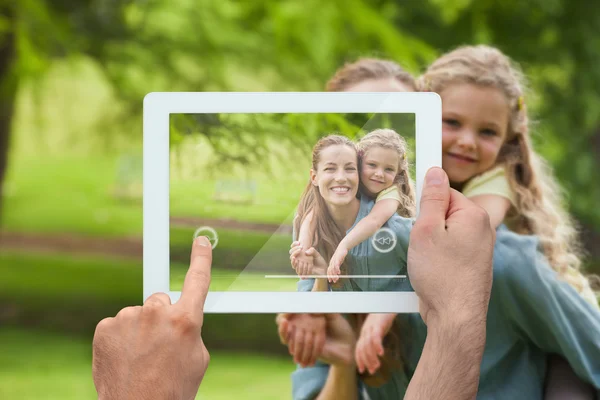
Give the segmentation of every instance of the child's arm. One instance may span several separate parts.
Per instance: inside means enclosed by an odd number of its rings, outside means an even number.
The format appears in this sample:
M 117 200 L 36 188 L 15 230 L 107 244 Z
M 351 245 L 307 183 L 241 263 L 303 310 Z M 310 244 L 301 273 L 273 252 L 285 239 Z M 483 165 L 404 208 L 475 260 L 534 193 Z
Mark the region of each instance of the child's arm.
M 386 313 L 382 314 L 369 314 L 366 319 L 361 329 L 360 335 L 355 348 L 355 358 L 358 370 L 361 374 L 367 369 L 370 374 L 374 374 L 380 367 L 380 357 L 384 356 L 383 339 L 390 330 L 397 314 L 393 313 Z
M 300 226 L 300 230 L 298 234 L 298 241 L 304 251 L 299 254 L 293 266 L 297 273 L 301 278 L 306 275 L 312 275 L 313 261 L 312 257 L 307 257 L 303 252 L 312 247 L 315 229 L 314 228 L 314 224 L 313 211 L 311 210 L 306 215 Z
M 349 250 L 356 246 L 376 233 L 394 214 L 397 210 L 399 205 L 399 201 L 392 198 L 386 198 L 377 202 L 367 216 L 360 221 L 344 238 L 338 246 L 330 261 L 328 272 L 329 279 L 337 282 L 337 277 L 340 273 L 340 268 Z
M 506 198 L 501 196 L 490 194 L 478 195 L 468 198 L 473 201 L 473 202 L 486 210 L 490 217 L 492 228 L 495 229 L 502 223 L 511 206 L 511 202 Z
M 314 223 L 313 212 L 311 209 L 306 215 L 301 225 L 298 237 L 298 240 L 304 249 L 308 249 L 313 246 L 314 228 Z

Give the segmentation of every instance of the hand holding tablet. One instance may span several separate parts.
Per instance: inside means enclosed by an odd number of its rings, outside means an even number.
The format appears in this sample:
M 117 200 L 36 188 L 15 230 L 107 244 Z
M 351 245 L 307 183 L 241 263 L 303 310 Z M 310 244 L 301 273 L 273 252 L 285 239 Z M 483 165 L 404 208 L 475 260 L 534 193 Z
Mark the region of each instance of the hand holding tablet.
M 441 101 L 435 93 L 151 93 L 144 99 L 144 299 L 156 292 L 165 292 L 177 302 L 185 265 L 179 261 L 187 241 L 200 226 L 214 229 L 219 254 L 227 254 L 227 259 L 214 266 L 212 287 L 207 297 L 205 312 L 226 313 L 331 312 L 417 312 L 418 302 L 407 275 L 406 255 L 412 219 L 398 214 L 367 223 L 368 217 L 387 202 L 387 215 L 392 215 L 389 185 L 416 185 L 417 212 L 422 180 L 427 169 L 441 164 Z M 325 270 L 316 270 L 304 253 L 290 262 L 288 252 L 299 226 L 292 235 L 291 226 L 304 198 L 303 192 L 313 187 L 322 199 L 309 199 L 334 207 L 352 200 L 349 208 L 354 214 L 336 215 L 348 221 L 346 235 L 360 226 L 363 232 L 376 232 L 366 240 L 356 235 L 336 251 L 329 252 L 322 247 L 329 240 L 324 232 L 314 232 L 314 238 L 321 237 L 311 246 L 325 259 Z M 364 155 L 358 148 L 362 139 L 374 132 L 386 130 L 402 137 L 408 145 L 401 155 L 405 168 L 389 180 L 389 149 L 378 152 L 373 160 L 361 161 Z M 315 160 L 310 163 L 310 143 L 320 143 L 326 138 L 341 137 L 353 148 L 340 156 L 333 147 L 324 151 L 330 159 L 349 157 L 345 166 L 315 170 Z M 315 216 L 317 230 L 341 224 L 322 214 Z M 315 275 L 323 279 L 325 284 L 314 285 Z M 327 269 L 331 264 L 332 280 L 327 283 Z M 313 291 L 312 286 L 326 289 Z M 224 160 L 237 160 L 228 165 Z

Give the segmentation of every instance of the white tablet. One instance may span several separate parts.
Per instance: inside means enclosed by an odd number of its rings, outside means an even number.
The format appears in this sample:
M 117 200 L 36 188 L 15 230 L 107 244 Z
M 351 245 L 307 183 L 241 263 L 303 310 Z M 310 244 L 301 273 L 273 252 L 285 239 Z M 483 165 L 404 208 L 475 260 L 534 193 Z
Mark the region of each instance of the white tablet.
M 382 176 L 370 183 L 380 184 L 378 189 L 363 184 L 362 154 L 348 155 L 349 144 L 339 155 L 356 160 L 354 167 L 346 160 L 328 170 L 342 184 L 329 192 L 323 173 L 311 181 L 312 149 L 321 138 L 335 134 L 356 143 L 368 133 L 378 129 L 390 129 L 402 136 L 408 145 L 409 173 L 416 184 L 417 206 L 426 170 L 433 166 L 441 166 L 441 100 L 435 93 L 213 93 L 149 93 L 144 100 L 144 212 L 143 291 L 144 299 L 156 292 L 167 292 L 174 303 L 178 300 L 188 266 L 192 240 L 199 235 L 207 235 L 213 244 L 212 281 L 205 307 L 207 313 L 255 313 L 304 312 L 321 313 L 418 312 L 418 300 L 406 275 L 405 254 L 393 247 L 399 242 L 388 224 L 351 250 L 346 259 L 342 284 L 325 291 L 305 291 L 321 274 L 300 280 L 291 264 L 289 252 L 293 232 L 292 224 L 305 188 L 312 183 L 317 194 L 326 193 L 318 201 L 327 208 L 338 203 L 359 204 L 355 224 L 372 208 L 378 191 L 390 185 L 383 177 L 390 159 L 380 153 L 371 153 Z M 352 199 L 341 191 L 352 191 Z M 396 214 L 386 224 L 399 218 Z

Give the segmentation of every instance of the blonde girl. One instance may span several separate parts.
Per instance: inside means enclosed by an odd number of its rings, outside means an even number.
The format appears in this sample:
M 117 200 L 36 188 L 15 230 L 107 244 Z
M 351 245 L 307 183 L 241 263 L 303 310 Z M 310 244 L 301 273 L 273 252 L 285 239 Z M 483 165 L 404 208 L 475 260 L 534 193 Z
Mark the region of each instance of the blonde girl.
M 505 55 L 495 48 L 484 46 L 470 46 L 459 48 L 440 58 L 431 65 L 418 81 L 419 90 L 437 92 L 442 97 L 443 111 L 443 166 L 449 177 L 453 187 L 486 209 L 495 228 L 504 223 L 515 233 L 536 235 L 550 264 L 560 277 L 571 284 L 594 308 L 599 306 L 586 278 L 580 272 L 581 261 L 579 240 L 572 221 L 565 209 L 561 191 L 548 166 L 532 147 L 529 132 L 529 122 L 524 90 L 524 77 Z

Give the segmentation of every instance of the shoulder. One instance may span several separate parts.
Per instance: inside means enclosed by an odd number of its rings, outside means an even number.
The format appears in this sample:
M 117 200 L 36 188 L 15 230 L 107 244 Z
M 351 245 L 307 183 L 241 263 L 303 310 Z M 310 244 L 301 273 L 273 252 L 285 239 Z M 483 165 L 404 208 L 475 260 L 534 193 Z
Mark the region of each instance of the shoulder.
M 497 166 L 486 172 L 471 179 L 463 188 L 462 193 L 467 197 L 489 194 L 496 195 L 507 198 L 514 205 L 516 202 L 515 196 L 510 186 L 507 175 L 506 170 L 504 166 Z
M 496 232 L 496 240 L 494 250 L 493 262 L 494 272 L 494 280 L 498 279 L 509 282 L 522 280 L 525 277 L 530 277 L 535 274 L 537 268 L 544 266 L 545 258 L 539 249 L 539 241 L 537 237 L 532 235 L 521 235 L 508 230 L 505 226 L 501 225 Z
M 553 270 L 541 249 L 538 237 L 531 235 L 521 235 L 510 231 L 502 226 L 498 229 L 493 261 L 493 284 L 494 290 L 501 295 L 504 303 L 516 306 L 524 300 L 534 309 L 542 309 L 550 294 L 554 295 L 558 292 L 568 291 L 568 284 L 560 280 L 557 273 Z
M 384 199 L 394 199 L 400 201 L 400 195 L 398 187 L 394 185 L 392 185 L 392 186 L 386 189 L 381 191 L 377 196 L 375 203 Z
M 503 165 L 498 165 L 483 173 L 474 177 L 469 181 L 465 187 L 475 186 L 484 182 L 506 180 L 508 180 L 507 176 L 506 169 Z

